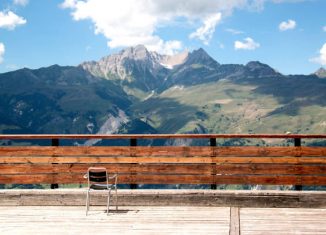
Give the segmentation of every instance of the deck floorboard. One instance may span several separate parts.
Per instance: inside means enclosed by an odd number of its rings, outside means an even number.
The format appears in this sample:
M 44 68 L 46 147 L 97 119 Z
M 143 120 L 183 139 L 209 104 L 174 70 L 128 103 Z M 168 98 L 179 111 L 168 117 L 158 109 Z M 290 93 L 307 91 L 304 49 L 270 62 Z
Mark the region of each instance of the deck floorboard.
M 28 234 L 26 235 L 48 234 L 146 234 L 229 234 L 230 230 L 230 214 L 231 211 L 229 207 L 207 207 L 185 206 L 127 206 L 119 207 L 118 211 L 112 210 L 108 217 L 105 212 L 105 207 L 92 206 L 87 218 L 85 214 L 85 208 L 80 206 L 0 206 L 0 234 Z M 239 231 L 241 235 L 270 234 L 310 234 L 314 235 L 322 234 L 326 234 L 326 209 L 288 208 L 240 208 L 239 214 L 240 226 Z
M 191 207 L 120 207 L 118 212 L 113 211 L 107 216 L 105 212 L 105 207 L 93 207 L 86 218 L 84 207 L 72 207 L 68 206 L 60 207 L 29 207 L 21 206 L 19 207 L 0 207 L 0 234 L 79 234 L 88 234 L 92 233 L 97 234 L 229 234 L 229 208 Z
M 240 210 L 241 220 L 240 218 L 241 235 L 249 235 L 264 234 L 269 235 L 276 234 L 274 235 L 291 234 L 309 234 L 313 235 L 322 234 L 326 234 L 326 209 L 288 208 L 243 208 Z

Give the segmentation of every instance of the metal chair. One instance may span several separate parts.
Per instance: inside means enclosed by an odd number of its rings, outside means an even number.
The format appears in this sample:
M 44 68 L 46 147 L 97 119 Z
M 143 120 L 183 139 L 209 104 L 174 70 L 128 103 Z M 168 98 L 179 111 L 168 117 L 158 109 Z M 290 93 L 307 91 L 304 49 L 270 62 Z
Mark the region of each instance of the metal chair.
M 116 210 L 118 210 L 118 202 L 117 187 L 117 183 L 118 175 L 116 174 L 110 177 L 109 176 L 107 171 L 106 168 L 102 167 L 90 167 L 87 172 L 87 173 L 84 177 L 88 179 L 88 187 L 86 199 L 86 215 L 87 217 L 90 205 L 90 192 L 93 190 L 108 190 L 107 209 L 107 214 L 109 213 L 111 190 L 115 190 L 116 204 Z M 111 182 L 114 181 L 114 183 L 110 184 L 108 183 Z

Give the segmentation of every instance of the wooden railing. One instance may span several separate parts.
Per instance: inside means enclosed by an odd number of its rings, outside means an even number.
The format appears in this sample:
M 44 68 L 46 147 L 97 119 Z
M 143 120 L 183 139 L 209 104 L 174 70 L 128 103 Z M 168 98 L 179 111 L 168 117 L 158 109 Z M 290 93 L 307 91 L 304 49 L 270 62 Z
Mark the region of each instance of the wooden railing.
M 110 172 L 119 174 L 119 183 L 126 184 L 254 184 L 281 185 L 297 185 L 298 189 L 302 185 L 326 185 L 326 147 L 313 147 L 301 146 L 301 139 L 326 139 L 326 135 L 199 135 L 184 135 L 179 134 L 175 135 L 0 135 L 0 139 L 19 140 L 47 139 L 52 140 L 52 146 L 0 146 L 0 184 L 32 184 L 47 183 L 52 184 L 85 183 L 84 174 L 89 166 L 104 166 Z M 255 138 L 259 139 L 267 138 L 293 139 L 296 146 L 279 147 L 249 146 L 232 146 L 228 147 L 216 146 L 217 138 Z M 183 147 L 175 146 L 137 146 L 137 139 L 177 139 L 175 138 L 192 139 L 210 139 L 210 146 L 187 146 Z M 131 146 L 59 146 L 60 139 L 130 139 Z

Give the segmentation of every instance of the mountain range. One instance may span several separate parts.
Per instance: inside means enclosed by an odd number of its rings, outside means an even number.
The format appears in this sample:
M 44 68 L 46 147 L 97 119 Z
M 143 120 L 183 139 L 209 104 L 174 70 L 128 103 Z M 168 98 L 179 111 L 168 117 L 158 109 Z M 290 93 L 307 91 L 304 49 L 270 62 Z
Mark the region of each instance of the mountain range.
M 27 68 L 0 74 L 0 133 L 142 133 L 283 133 L 287 132 L 298 133 L 326 133 L 326 71 L 322 68 L 312 75 L 284 75 L 267 65 L 257 61 L 250 62 L 245 65 L 237 64 L 220 64 L 202 49 L 195 50 L 191 52 L 185 51 L 179 54 L 170 56 L 148 51 L 143 45 L 134 47 L 127 48 L 117 53 L 104 57 L 98 61 L 84 62 L 77 66 L 62 66 L 54 65 L 46 68 L 34 69 Z M 97 144 L 89 141 L 90 145 Z

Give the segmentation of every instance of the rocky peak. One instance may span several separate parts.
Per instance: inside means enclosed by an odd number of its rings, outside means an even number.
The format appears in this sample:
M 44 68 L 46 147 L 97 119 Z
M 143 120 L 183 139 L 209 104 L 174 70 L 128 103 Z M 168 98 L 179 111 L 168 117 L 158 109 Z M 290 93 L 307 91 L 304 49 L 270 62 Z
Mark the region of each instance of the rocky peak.
M 86 62 L 81 64 L 80 66 L 95 76 L 105 78 L 109 80 L 114 80 L 120 82 L 122 81 L 125 85 L 130 83 L 130 86 L 135 87 L 144 91 L 150 91 L 154 90 L 166 75 L 166 67 L 161 64 L 162 59 L 166 57 L 155 52 L 151 52 L 143 45 L 138 45 L 136 46 L 127 48 L 115 54 L 104 57 L 97 62 Z
M 125 58 L 137 60 L 142 60 L 147 59 L 150 57 L 150 53 L 144 45 L 138 45 L 134 47 L 130 47 L 122 51 L 120 54 L 122 58 Z
M 272 69 L 271 67 L 266 64 L 264 64 L 258 61 L 251 61 L 247 63 L 246 66 L 248 68 L 252 70 L 259 69 Z
M 185 63 L 189 65 L 194 64 L 200 64 L 204 65 L 211 66 L 213 65 L 218 67 L 220 64 L 217 62 L 210 56 L 207 53 L 204 49 L 201 48 L 197 50 L 192 51 L 194 52 L 189 53 L 188 57 Z
M 317 77 L 322 78 L 326 78 L 326 69 L 322 67 L 320 68 L 314 73 Z
M 260 62 L 258 61 L 250 61 L 252 62 L 247 63 L 245 67 L 248 71 L 249 72 L 254 74 L 259 77 L 263 77 L 261 76 L 267 77 L 280 75 L 278 72 L 268 65 Z

